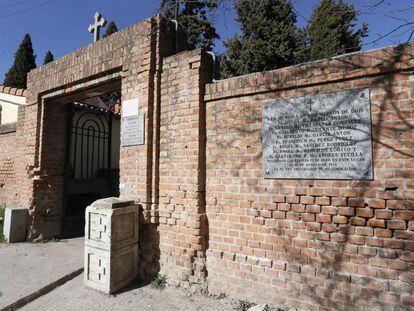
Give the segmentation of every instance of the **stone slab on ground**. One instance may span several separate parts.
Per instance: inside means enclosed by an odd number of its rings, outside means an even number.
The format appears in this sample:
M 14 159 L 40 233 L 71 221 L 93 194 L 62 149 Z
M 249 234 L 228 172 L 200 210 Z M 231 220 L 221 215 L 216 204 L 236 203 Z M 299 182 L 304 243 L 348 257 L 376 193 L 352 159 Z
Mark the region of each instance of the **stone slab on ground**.
M 77 239 L 62 240 L 57 242 L 39 243 L 20 243 L 12 244 L 0 243 L 0 310 L 21 299 L 38 291 L 70 274 L 83 268 L 83 262 L 84 238 L 75 238 Z
M 226 299 L 217 299 L 202 295 L 191 295 L 181 289 L 172 287 L 161 290 L 155 289 L 148 285 L 142 287 L 129 290 L 112 296 L 104 294 L 89 288 L 83 285 L 83 275 L 77 277 L 51 292 L 46 295 L 41 297 L 21 309 L 26 311 L 33 310 L 51 311 L 60 310 L 99 310 L 101 311 L 110 310 L 169 311 L 183 310 L 188 311 L 227 311 L 234 310 L 234 306 L 230 300 Z
M 6 240 L 10 243 L 22 242 L 26 240 L 26 232 L 27 224 L 28 210 L 23 208 L 14 209 L 10 208 L 5 208 L 5 216 L 3 228 L 3 234 Z

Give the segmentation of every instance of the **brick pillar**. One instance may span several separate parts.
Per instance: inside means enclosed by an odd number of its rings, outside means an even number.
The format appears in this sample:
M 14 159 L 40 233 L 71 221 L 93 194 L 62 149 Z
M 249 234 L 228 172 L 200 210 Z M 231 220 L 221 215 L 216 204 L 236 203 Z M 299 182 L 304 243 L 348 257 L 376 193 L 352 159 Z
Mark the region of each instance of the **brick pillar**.
M 204 87 L 208 74 L 208 56 L 199 50 L 186 52 L 164 59 L 161 86 L 160 150 L 160 178 L 159 187 L 160 191 L 159 206 L 161 266 L 161 273 L 166 273 L 172 283 L 179 283 L 199 289 L 204 289 L 206 276 L 205 253 L 208 242 L 208 226 L 205 207 L 205 150 L 206 146 L 205 123 Z

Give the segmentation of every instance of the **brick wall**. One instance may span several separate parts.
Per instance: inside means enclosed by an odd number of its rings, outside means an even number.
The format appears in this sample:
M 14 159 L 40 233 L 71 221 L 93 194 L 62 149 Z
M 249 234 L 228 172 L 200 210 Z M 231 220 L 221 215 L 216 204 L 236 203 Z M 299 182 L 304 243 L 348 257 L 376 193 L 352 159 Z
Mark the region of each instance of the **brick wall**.
M 8 207 L 13 206 L 13 201 L 16 195 L 17 190 L 15 186 L 16 175 L 15 174 L 15 148 L 16 124 L 14 123 L 12 124 L 0 125 L 0 208 Z
M 206 207 L 209 226 L 209 245 L 207 260 L 209 291 L 214 294 L 226 294 L 243 299 L 311 310 L 360 310 L 387 310 L 396 307 L 408 309 L 414 305 L 414 136 L 414 45 L 403 48 L 386 49 L 340 57 L 273 71 L 225 80 L 208 85 L 205 98 L 207 109 L 207 166 Z M 261 101 L 268 99 L 297 97 L 370 87 L 372 116 L 374 181 L 296 180 L 263 179 L 261 134 L 262 124 Z
M 204 93 L 204 87 L 208 74 L 208 57 L 199 50 L 186 52 L 164 59 L 161 83 L 160 151 L 159 170 L 159 206 L 160 258 L 161 272 L 168 274 L 171 281 L 183 286 L 198 285 L 193 288 L 202 289 L 205 285 L 206 270 L 205 265 L 205 254 L 207 239 L 207 227 L 205 209 L 205 109 L 202 100 Z

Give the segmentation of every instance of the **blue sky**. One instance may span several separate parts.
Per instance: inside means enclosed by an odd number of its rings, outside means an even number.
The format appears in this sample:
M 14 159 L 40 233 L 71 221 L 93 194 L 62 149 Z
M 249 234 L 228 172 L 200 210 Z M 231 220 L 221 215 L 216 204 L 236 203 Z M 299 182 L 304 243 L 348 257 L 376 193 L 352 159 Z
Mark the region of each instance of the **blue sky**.
M 42 63 L 46 51 L 50 49 L 56 58 L 62 56 L 91 42 L 93 36 L 86 30 L 93 19 L 93 14 L 99 10 L 108 21 L 114 20 L 120 29 L 136 23 L 156 13 L 159 0 L 0 0 L 0 81 L 3 81 L 4 75 L 13 63 L 14 54 L 23 37 L 27 32 L 31 35 L 38 65 Z M 409 35 L 408 28 L 403 28 L 375 44 L 370 43 L 381 34 L 385 34 L 404 22 L 401 18 L 414 16 L 414 0 L 387 0 L 374 10 L 367 9 L 367 5 L 372 5 L 379 2 L 379 0 L 348 0 L 364 13 L 360 16 L 360 20 L 368 24 L 370 31 L 370 36 L 364 40 L 366 44 L 363 49 L 371 49 L 391 45 L 397 42 L 405 42 Z M 238 26 L 234 19 L 234 12 L 231 5 L 232 0 L 226 0 L 214 17 L 216 27 L 223 40 L 238 32 Z M 320 0 L 292 0 L 298 14 L 298 26 L 304 26 L 311 13 L 313 8 Z M 219 40 L 216 45 L 216 52 L 223 52 L 223 44 Z M 396 10 L 389 17 L 389 10 Z

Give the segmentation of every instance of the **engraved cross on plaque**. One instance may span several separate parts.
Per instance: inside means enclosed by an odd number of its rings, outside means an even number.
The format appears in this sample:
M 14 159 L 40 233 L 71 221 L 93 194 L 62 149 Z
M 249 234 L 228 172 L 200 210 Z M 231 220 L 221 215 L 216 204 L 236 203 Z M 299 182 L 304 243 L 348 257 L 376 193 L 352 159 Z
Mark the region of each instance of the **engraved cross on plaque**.
M 89 32 L 94 34 L 94 42 L 98 41 L 100 36 L 100 28 L 104 27 L 106 25 L 106 21 L 99 12 L 96 12 L 94 16 L 94 24 L 89 25 L 88 30 Z
M 313 102 L 310 98 L 307 102 L 308 105 L 309 103 L 309 110 L 312 111 L 312 106 Z
M 107 226 L 104 224 L 103 223 L 103 219 L 104 218 L 100 217 L 100 221 L 99 225 L 96 226 L 99 231 L 98 230 L 99 234 L 99 239 L 102 240 L 102 237 L 104 233 L 106 233 Z
M 102 280 L 102 277 L 105 276 L 106 272 L 106 269 L 102 262 L 102 259 L 99 259 L 98 262 L 98 267 L 96 273 L 97 271 L 98 280 Z

